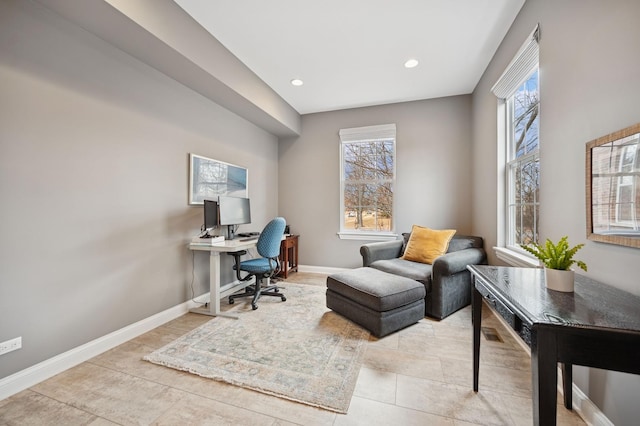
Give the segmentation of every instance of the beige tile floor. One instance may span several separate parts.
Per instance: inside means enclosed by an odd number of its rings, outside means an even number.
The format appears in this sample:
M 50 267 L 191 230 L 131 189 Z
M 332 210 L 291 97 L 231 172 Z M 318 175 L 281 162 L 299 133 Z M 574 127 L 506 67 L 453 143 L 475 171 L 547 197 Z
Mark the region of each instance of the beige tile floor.
M 466 308 L 440 322 L 424 318 L 417 324 L 381 339 L 370 338 L 348 414 L 342 415 L 152 364 L 140 359 L 145 355 L 209 320 L 206 316 L 187 314 L 28 389 L 0 402 L 0 425 L 188 425 L 399 425 L 528 425 L 532 424 L 530 361 L 526 353 L 485 307 L 482 325 L 495 328 L 504 342 L 492 342 L 482 338 L 481 349 L 480 390 L 477 394 L 471 390 L 472 370 L 470 308 Z M 323 286 L 327 276 L 318 274 L 293 273 L 287 281 Z M 583 425 L 584 421 L 558 403 L 558 425 Z

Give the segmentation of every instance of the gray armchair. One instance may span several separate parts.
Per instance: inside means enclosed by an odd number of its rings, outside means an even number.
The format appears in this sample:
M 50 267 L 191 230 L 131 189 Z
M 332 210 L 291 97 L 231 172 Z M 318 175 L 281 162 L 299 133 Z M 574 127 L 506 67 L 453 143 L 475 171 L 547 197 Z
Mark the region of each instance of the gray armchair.
M 486 264 L 486 254 L 483 248 L 483 241 L 482 237 L 455 235 L 451 240 L 446 254 L 437 258 L 433 264 L 425 264 L 401 259 L 410 234 L 403 234 L 403 240 L 398 240 L 365 244 L 359 249 L 363 259 L 363 266 L 377 269 L 385 272 L 410 278 L 420 282 L 425 286 L 426 293 L 425 302 L 425 315 L 439 319 L 442 319 L 456 311 L 470 304 L 471 300 L 471 279 L 466 267 L 471 264 Z

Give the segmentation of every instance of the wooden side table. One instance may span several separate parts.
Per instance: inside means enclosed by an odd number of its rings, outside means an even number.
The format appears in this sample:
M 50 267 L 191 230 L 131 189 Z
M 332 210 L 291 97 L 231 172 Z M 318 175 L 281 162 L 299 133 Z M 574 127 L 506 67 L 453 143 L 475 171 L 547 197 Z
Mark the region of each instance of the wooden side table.
M 290 235 L 281 241 L 280 255 L 281 271 L 278 275 L 286 279 L 288 277 L 288 273 L 293 271 L 298 272 L 298 245 L 299 235 Z

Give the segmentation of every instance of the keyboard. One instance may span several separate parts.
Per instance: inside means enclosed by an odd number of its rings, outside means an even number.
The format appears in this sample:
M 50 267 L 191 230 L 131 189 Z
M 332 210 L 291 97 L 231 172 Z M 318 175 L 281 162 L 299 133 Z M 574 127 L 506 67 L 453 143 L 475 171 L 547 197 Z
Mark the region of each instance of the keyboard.
M 241 238 L 239 241 L 243 242 L 250 241 L 258 239 L 258 236 L 252 236 L 254 237 Z
M 261 234 L 258 232 L 248 232 L 246 233 L 241 233 L 235 234 L 239 237 L 253 237 L 252 239 L 257 237 Z

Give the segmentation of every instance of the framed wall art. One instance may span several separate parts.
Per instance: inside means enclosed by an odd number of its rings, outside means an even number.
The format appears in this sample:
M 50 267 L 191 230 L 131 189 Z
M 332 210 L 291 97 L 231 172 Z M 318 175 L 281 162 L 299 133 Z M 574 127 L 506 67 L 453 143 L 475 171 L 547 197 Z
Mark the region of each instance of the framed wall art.
M 246 198 L 248 195 L 248 169 L 243 167 L 197 155 L 190 152 L 189 157 L 189 205 L 203 205 L 205 199 L 211 199 L 216 200 L 219 195 L 242 197 Z
M 587 238 L 590 240 L 632 247 L 640 247 L 640 123 L 634 125 L 586 143 L 586 190 Z

